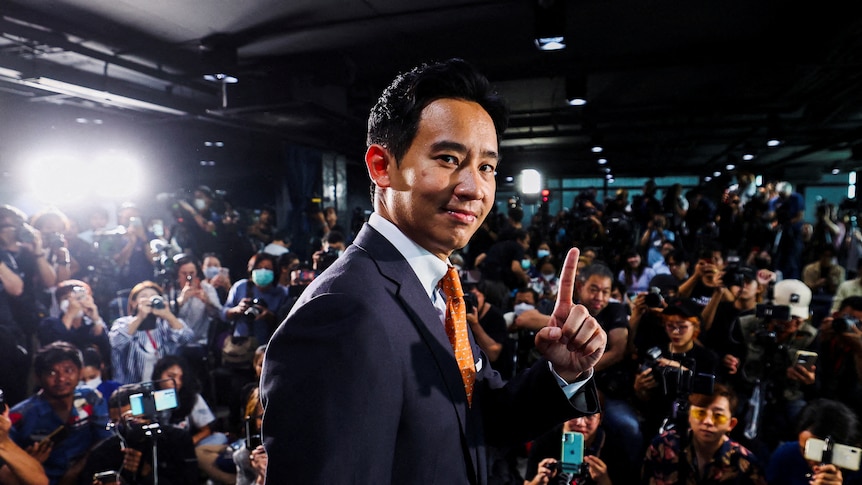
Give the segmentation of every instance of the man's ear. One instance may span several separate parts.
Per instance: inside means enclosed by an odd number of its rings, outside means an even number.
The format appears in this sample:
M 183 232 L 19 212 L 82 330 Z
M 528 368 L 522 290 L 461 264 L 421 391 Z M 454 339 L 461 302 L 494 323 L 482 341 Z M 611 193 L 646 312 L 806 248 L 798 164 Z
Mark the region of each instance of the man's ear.
M 373 144 L 368 147 L 365 156 L 366 165 L 370 178 L 375 185 L 379 187 L 389 187 L 391 183 L 390 179 L 389 172 L 395 162 L 389 151 L 381 145 L 377 144 Z
M 735 427 L 738 423 L 738 419 L 735 417 L 731 417 L 729 424 L 729 426 L 728 433 L 735 428 Z

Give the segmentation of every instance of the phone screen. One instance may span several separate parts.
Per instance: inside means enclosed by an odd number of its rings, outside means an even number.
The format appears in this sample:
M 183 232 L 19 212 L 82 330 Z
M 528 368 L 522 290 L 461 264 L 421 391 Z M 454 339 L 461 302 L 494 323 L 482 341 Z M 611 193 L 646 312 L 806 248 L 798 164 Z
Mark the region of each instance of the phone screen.
M 140 416 L 145 414 L 145 410 L 142 392 L 137 394 L 133 394 L 129 396 L 131 408 L 132 415 L 136 416 Z
M 160 411 L 177 408 L 178 404 L 176 390 L 177 389 L 170 388 L 154 391 L 153 395 L 155 403 L 155 410 Z

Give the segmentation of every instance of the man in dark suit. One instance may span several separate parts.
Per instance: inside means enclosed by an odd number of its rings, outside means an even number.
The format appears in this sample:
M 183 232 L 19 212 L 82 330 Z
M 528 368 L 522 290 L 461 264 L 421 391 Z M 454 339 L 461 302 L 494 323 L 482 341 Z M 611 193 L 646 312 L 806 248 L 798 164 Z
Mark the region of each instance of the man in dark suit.
M 461 60 L 453 60 L 419 67 L 396 78 L 380 99 L 370 115 L 366 164 L 373 183 L 375 212 L 344 254 L 309 286 L 270 341 L 265 358 L 261 388 L 264 407 L 263 436 L 269 459 L 267 484 L 474 484 L 487 483 L 486 446 L 523 442 L 572 417 L 599 411 L 591 371 L 603 352 L 607 337 L 585 307 L 571 304 L 578 250 L 572 249 L 565 261 L 557 304 L 548 326 L 537 334 L 536 346 L 546 357 L 505 385 L 470 336 L 476 382 L 469 396 L 444 326 L 447 305 L 437 285 L 448 270 L 448 258 L 452 251 L 465 245 L 493 207 L 500 135 L 505 127 L 505 108 L 484 78 Z

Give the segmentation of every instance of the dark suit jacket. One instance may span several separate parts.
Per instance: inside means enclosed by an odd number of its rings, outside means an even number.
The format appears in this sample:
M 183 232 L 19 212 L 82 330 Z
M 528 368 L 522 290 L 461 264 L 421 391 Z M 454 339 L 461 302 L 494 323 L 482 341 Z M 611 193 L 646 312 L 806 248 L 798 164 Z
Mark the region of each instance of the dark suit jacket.
M 263 435 L 268 454 L 267 484 L 303 484 L 485 484 L 487 479 L 485 444 L 501 445 L 525 442 L 570 417 L 595 412 L 599 409 L 592 381 L 568 401 L 544 360 L 505 385 L 470 336 L 474 355 L 481 359 L 471 409 L 468 404 L 454 354 L 438 314 L 410 266 L 392 244 L 367 224 L 342 257 L 308 287 L 268 345 L 261 382 L 264 407 Z

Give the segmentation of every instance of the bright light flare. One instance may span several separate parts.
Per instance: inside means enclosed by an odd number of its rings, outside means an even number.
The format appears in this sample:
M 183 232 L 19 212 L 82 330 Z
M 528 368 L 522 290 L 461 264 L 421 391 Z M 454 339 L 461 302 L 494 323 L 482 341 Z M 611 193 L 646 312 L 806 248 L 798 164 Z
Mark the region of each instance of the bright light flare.
M 95 155 L 82 155 L 67 150 L 35 155 L 23 162 L 22 173 L 25 185 L 36 200 L 48 204 L 64 206 L 68 204 L 100 198 L 119 199 L 126 200 L 136 197 L 148 188 L 148 181 L 139 162 L 129 155 L 116 150 L 111 150 Z

